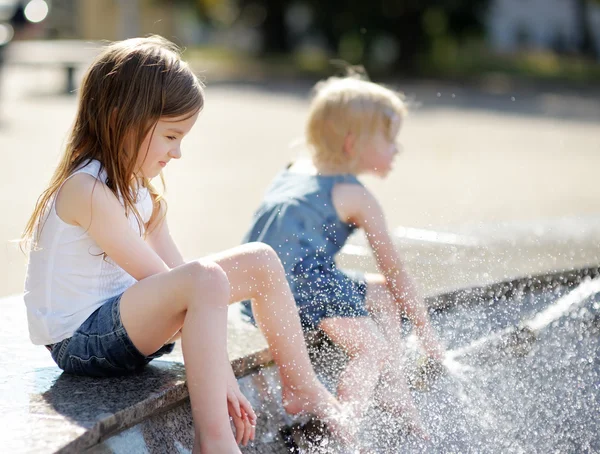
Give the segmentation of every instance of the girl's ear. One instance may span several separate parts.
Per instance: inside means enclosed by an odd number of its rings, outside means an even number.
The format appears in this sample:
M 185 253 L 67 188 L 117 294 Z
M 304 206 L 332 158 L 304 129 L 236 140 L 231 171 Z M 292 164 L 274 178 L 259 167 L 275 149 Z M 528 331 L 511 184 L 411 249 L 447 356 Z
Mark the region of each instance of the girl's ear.
M 355 135 L 350 132 L 348 132 L 344 140 L 343 147 L 343 152 L 346 157 L 350 159 L 354 158 L 356 154 L 356 139 Z

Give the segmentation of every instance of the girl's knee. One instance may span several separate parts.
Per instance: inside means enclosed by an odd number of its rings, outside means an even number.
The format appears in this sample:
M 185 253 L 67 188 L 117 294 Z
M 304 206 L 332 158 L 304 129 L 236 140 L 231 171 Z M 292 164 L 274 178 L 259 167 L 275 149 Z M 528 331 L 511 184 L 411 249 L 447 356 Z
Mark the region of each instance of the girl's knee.
M 190 293 L 189 297 L 196 296 L 202 296 L 202 299 L 220 305 L 222 300 L 227 306 L 230 293 L 230 284 L 226 274 L 220 266 L 212 261 L 192 261 L 182 267 L 182 276 Z
M 247 250 L 258 258 L 258 259 L 267 261 L 274 259 L 278 260 L 277 254 L 273 248 L 269 245 L 264 243 L 258 242 L 252 242 L 246 244 Z
M 253 260 L 256 270 L 263 271 L 272 271 L 279 268 L 283 269 L 281 262 L 275 250 L 270 246 L 266 244 L 258 242 L 253 242 L 245 245 L 247 248 L 248 253 L 252 255 Z

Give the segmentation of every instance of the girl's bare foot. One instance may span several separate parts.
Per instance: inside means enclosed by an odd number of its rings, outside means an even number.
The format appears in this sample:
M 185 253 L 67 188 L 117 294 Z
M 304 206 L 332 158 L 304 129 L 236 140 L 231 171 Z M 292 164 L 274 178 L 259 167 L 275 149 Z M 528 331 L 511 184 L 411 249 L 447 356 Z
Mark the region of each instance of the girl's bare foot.
M 290 414 L 295 415 L 301 413 L 312 414 L 327 425 L 329 430 L 337 439 L 346 444 L 353 443 L 355 439 L 357 428 L 356 422 L 350 413 L 345 408 L 322 384 L 319 383 L 312 386 L 294 387 L 288 386 L 284 386 L 282 392 L 282 399 L 285 410 Z
M 402 421 L 409 431 L 426 440 L 430 438 L 423 425 L 417 409 L 414 405 L 407 385 L 404 380 L 391 380 L 387 377 L 389 379 L 379 386 L 375 393 L 375 399 L 378 407 Z

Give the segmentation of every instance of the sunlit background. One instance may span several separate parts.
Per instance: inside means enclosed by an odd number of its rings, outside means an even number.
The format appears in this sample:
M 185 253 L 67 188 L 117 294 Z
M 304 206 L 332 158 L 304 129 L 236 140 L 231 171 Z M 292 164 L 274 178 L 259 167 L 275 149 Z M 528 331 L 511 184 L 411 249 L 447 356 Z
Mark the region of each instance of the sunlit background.
M 399 137 L 405 150 L 387 181 L 364 180 L 380 198 L 392 228 L 413 242 L 438 242 L 478 230 L 496 237 L 509 229 L 582 235 L 599 225 L 600 200 L 596 169 L 600 168 L 600 2 L 593 0 L 471 0 L 464 1 L 328 0 L 40 0 L 22 1 L 0 0 L 0 148 L 3 156 L 0 183 L 0 296 L 22 292 L 26 260 L 16 244 L 22 229 L 61 152 L 76 109 L 77 91 L 83 71 L 104 41 L 157 33 L 186 48 L 184 55 L 206 84 L 206 108 L 184 144 L 184 158 L 166 170 L 171 230 L 186 258 L 193 258 L 238 244 L 270 179 L 288 162 L 303 153 L 302 132 L 311 86 L 317 79 L 338 73 L 344 65 L 362 65 L 371 77 L 406 93 L 412 111 Z

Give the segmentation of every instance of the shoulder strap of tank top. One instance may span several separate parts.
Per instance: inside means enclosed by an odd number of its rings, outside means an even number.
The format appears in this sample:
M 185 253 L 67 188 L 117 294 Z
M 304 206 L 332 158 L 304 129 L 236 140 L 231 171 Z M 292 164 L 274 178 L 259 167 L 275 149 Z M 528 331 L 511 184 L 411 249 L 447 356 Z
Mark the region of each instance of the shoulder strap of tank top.
M 362 184 L 355 175 L 351 174 L 342 174 L 335 177 L 335 183 L 356 184 L 362 186 Z
M 96 178 L 102 182 L 106 184 L 106 173 L 102 167 L 101 163 L 96 160 L 91 160 L 74 171 L 69 177 L 79 173 L 85 173 L 90 175 Z

